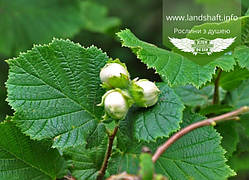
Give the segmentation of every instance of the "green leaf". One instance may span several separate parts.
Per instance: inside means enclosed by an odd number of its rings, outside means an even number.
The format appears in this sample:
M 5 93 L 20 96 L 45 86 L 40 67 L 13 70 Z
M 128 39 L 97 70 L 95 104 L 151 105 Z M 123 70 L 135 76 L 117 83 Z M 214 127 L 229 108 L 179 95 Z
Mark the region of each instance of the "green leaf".
M 239 108 L 243 106 L 249 106 L 249 93 L 248 95 L 249 89 L 249 80 L 245 80 L 247 81 L 243 81 L 243 82 L 239 87 L 235 89 L 231 92 L 230 93 L 228 97 L 228 103 L 235 108 Z
M 98 146 L 103 140 L 107 135 L 106 129 L 104 124 L 103 123 L 99 123 L 96 129 L 91 133 L 87 139 L 87 141 L 86 148 L 90 148 Z
M 185 85 L 187 86 L 182 86 L 174 88 L 174 89 L 176 93 L 181 99 L 184 103 L 185 105 L 194 107 L 198 106 L 202 106 L 207 105 L 212 103 L 213 94 L 214 90 L 214 86 L 213 85 L 207 86 L 199 90 L 193 86 L 189 85 Z M 219 92 L 220 94 L 220 100 L 223 100 L 225 96 L 225 92 L 221 87 Z
M 113 150 L 113 153 L 109 162 L 108 171 L 111 174 L 118 174 L 124 172 L 124 171 L 130 174 L 137 174 L 139 170 L 139 157 L 142 150 L 142 146 L 145 144 L 137 141 L 134 136 L 134 126 L 133 113 L 138 109 L 131 108 L 125 120 L 120 121 L 119 130 L 117 134 L 117 148 Z
M 54 142 L 53 146 L 63 148 L 82 144 L 86 142 L 87 138 L 92 138 L 92 134 L 95 134 L 101 124 L 100 121 L 104 113 L 103 108 L 95 106 L 101 101 L 101 96 L 105 93 L 100 86 L 99 71 L 105 64 L 108 59 L 107 55 L 100 50 L 93 46 L 89 48 L 84 48 L 70 41 L 58 40 L 55 39 L 51 44 L 42 46 L 35 46 L 32 50 L 20 55 L 19 57 L 8 61 L 10 67 L 9 78 L 7 82 L 8 96 L 8 102 L 16 112 L 13 120 L 14 120 L 24 133 L 38 140 L 49 138 L 54 138 Z
M 135 146 L 133 147 L 137 147 L 137 144 L 134 144 L 134 142 L 137 142 L 134 135 L 135 131 L 134 130 L 134 124 L 133 115 L 137 109 L 135 108 L 130 108 L 128 113 L 125 119 L 120 121 L 119 124 L 119 129 L 117 133 L 117 148 L 124 152 L 129 151 L 130 147 Z M 139 152 L 138 153 L 141 151 L 139 149 Z
M 120 151 L 119 149 L 115 149 L 113 153 L 109 162 L 108 171 L 111 174 L 119 174 L 123 172 L 126 172 L 130 174 L 137 174 L 139 170 L 139 159 L 143 144 L 140 141 L 140 143 L 135 140 L 131 141 L 130 140 L 126 150 L 124 151 Z
M 248 124 L 249 119 L 249 115 L 248 113 L 240 116 L 240 121 L 238 122 L 236 122 L 236 130 L 238 135 L 239 133 L 239 142 L 237 145 L 237 150 L 230 158 L 228 162 L 231 167 L 240 175 L 244 172 L 248 172 L 249 168 L 249 126 L 249 122 Z
M 0 0 L 0 6 L 5 8 L 1 11 L 0 22 L 0 52 L 8 56 L 27 49 L 30 48 L 33 43 L 47 43 L 52 40 L 53 37 L 71 37 L 78 32 L 81 26 L 80 12 L 77 1 L 57 0 L 46 0 L 38 1 L 28 0 L 14 1 L 10 1 Z
M 47 143 L 43 142 L 39 142 L 31 140 L 26 136 L 22 134 L 20 130 L 16 127 L 13 122 L 9 122 L 0 123 L 0 179 L 23 180 L 31 179 L 40 180 L 54 180 L 61 177 L 66 174 L 66 164 L 64 160 L 60 155 L 56 149 L 51 149 Z
M 242 7 L 247 8 L 249 8 L 249 2 L 246 0 L 242 0 L 241 3 L 242 3 Z
M 229 112 L 233 110 L 233 107 L 230 106 L 226 104 L 213 104 L 211 105 L 203 108 L 202 107 L 198 113 L 205 116 L 208 115 L 219 115 Z
M 245 15 L 249 16 L 249 9 L 248 9 Z
M 234 70 L 235 71 L 229 72 L 222 72 L 219 83 L 222 88 L 226 90 L 232 90 L 236 88 L 241 84 L 243 80 L 249 79 L 249 70 L 245 69 L 246 68 L 242 69 L 240 67 L 236 66 Z
M 133 141 L 136 142 L 135 138 L 139 140 L 146 141 L 154 141 L 160 137 L 167 137 L 173 132 L 179 130 L 179 124 L 182 118 L 182 112 L 184 107 L 178 96 L 174 92 L 171 88 L 170 88 L 164 83 L 157 83 L 158 86 L 161 92 L 159 98 L 158 103 L 154 106 L 150 108 L 131 108 L 125 120 L 120 121 L 120 126 L 118 134 L 119 138 L 118 139 L 118 147 L 126 152 L 127 148 L 127 145 L 132 146 L 135 144 L 128 145 Z
M 73 177 L 77 178 L 77 180 L 96 180 L 96 179 L 98 175 L 98 171 L 101 169 L 102 163 L 104 159 L 106 148 L 106 141 L 102 141 L 102 143 L 98 146 L 94 148 L 90 149 L 86 149 L 82 146 L 78 146 L 69 148 L 65 150 L 64 154 L 68 156 L 69 160 L 69 162 L 71 165 L 71 169 Z
M 249 8 L 248 10 L 246 16 L 245 15 L 242 19 L 241 25 L 242 23 L 242 30 L 241 28 L 242 33 L 241 37 L 243 44 L 248 45 L 249 45 Z
M 215 131 L 213 127 L 204 127 L 195 130 L 191 132 L 184 136 L 175 143 L 157 160 L 156 165 L 156 172 L 168 176 L 170 179 L 175 180 L 181 179 L 182 180 L 194 179 L 211 180 L 215 179 L 220 180 L 226 179 L 231 176 L 235 175 L 234 171 L 232 170 L 225 164 L 226 160 L 224 156 L 225 150 L 220 146 L 221 140 L 221 136 Z M 204 119 L 205 118 L 197 114 L 193 114 L 187 111 L 184 113 L 183 126 L 184 127 L 194 122 Z
M 220 133 L 223 138 L 222 137 L 222 142 L 221 144 L 223 148 L 227 151 L 226 154 L 226 158 L 227 158 L 231 157 L 236 150 L 237 149 L 237 145 L 239 142 L 239 136 L 236 130 L 236 126 L 234 125 L 238 122 L 226 122 L 219 124 L 216 128 L 219 133 Z
M 234 52 L 234 56 L 238 63 L 242 68 L 247 68 L 249 71 L 249 47 L 245 46 L 240 46 L 242 47 L 237 47 Z
M 146 108 L 137 109 L 131 117 L 134 122 L 134 132 L 136 137 L 140 142 L 140 140 L 149 142 L 150 141 L 154 141 L 158 138 L 167 137 L 173 132 L 177 131 L 180 127 L 179 125 L 182 121 L 182 113 L 184 106 L 177 95 L 176 95 L 172 89 L 168 87 L 165 83 L 159 83 L 158 85 L 161 92 L 159 96 L 158 103 L 154 106 L 150 108 L 144 109 Z
M 220 67 L 223 71 L 224 72 L 229 72 L 233 70 L 235 65 L 236 65 L 236 62 L 234 58 L 231 54 L 228 54 L 224 55 L 218 58 L 214 61 L 210 63 L 209 64 L 209 65 L 214 66 Z
M 249 140 L 249 114 L 247 114 L 249 113 L 245 114 L 241 116 L 240 117 L 240 122 L 244 130 L 243 132 L 245 133 Z
M 89 0 L 85 1 L 84 0 L 81 4 L 81 16 L 83 23 L 83 27 L 88 30 L 91 31 L 95 32 L 104 33 L 111 29 L 111 28 L 119 26 L 121 23 L 119 19 L 115 17 L 108 17 L 107 14 L 107 9 L 105 6 L 101 5 Z
M 226 178 L 236 174 L 225 164 L 226 160 L 224 156 L 225 152 L 220 145 L 221 141 L 221 136 L 217 133 L 213 127 L 203 127 L 189 133 L 179 139 L 159 158 L 155 165 L 156 172 L 164 175 L 173 180 L 176 179 L 186 180 L 193 179 L 204 179 L 213 180 L 226 179 Z M 136 174 L 139 167 L 139 153 L 141 152 L 142 146 L 150 147 L 152 151 L 155 151 L 160 145 L 166 141 L 166 139 L 162 139 L 154 143 L 149 143 L 149 144 L 138 142 L 131 137 L 124 140 L 123 136 L 119 136 L 118 146 L 123 139 L 127 145 L 127 147 L 118 150 L 111 159 L 108 171 L 113 174 L 117 174 L 125 171 L 128 173 Z M 185 111 L 182 127 L 183 128 L 197 121 L 204 119 L 205 117 Z M 126 121 L 120 128 L 120 132 L 124 133 L 127 128 L 127 134 L 129 134 L 128 130 L 130 127 L 125 128 L 124 124 L 133 124 L 132 119 L 126 119 Z M 130 141 L 127 143 L 127 139 Z
M 248 172 L 249 168 L 249 153 L 244 153 L 246 154 L 240 154 L 232 156 L 229 160 L 229 164 L 236 172 L 240 172 L 243 171 Z
M 249 146 L 248 125 L 243 123 L 243 121 L 248 121 L 248 114 L 245 114 L 240 116 L 241 122 L 240 120 L 237 124 L 236 122 L 236 130 L 238 135 L 239 133 L 239 142 L 237 146 L 237 150 L 235 154 L 237 155 L 245 153 L 249 153 Z
M 237 150 L 234 154 L 229 160 L 228 162 L 231 167 L 235 170 L 240 173 L 244 171 L 247 172 L 248 172 L 249 168 L 249 163 L 248 165 L 249 159 L 249 140 L 248 125 L 249 115 L 247 114 L 240 116 L 241 120 L 239 121 L 242 123 L 237 123 L 237 129 L 236 127 L 237 132 L 239 135 L 239 143 L 237 146 Z
M 197 87 L 200 87 L 212 79 L 212 76 L 215 72 L 216 65 L 225 71 L 229 71 L 232 70 L 235 64 L 235 60 L 229 55 L 220 58 L 212 62 L 205 66 L 201 66 L 193 62 L 178 54 L 159 48 L 154 45 L 144 42 L 138 39 L 130 30 L 126 29 L 116 34 L 121 39 L 123 46 L 131 48 L 138 58 L 150 68 L 155 68 L 156 72 L 160 74 L 163 80 L 172 86 L 191 84 Z

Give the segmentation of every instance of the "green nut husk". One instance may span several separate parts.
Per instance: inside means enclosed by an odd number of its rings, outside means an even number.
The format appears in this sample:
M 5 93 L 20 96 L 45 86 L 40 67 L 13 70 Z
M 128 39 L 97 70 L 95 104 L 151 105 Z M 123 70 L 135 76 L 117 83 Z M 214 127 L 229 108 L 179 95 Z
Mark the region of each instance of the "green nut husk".
M 116 89 L 110 90 L 105 93 L 102 98 L 102 102 L 97 106 L 104 106 L 106 114 L 105 117 L 106 115 L 116 120 L 120 120 L 125 118 L 127 113 L 133 102 L 131 98 L 127 92 L 117 88 Z
M 156 84 L 146 79 L 142 79 L 138 80 L 138 78 L 137 78 L 133 80 L 130 87 L 130 92 L 134 100 L 135 104 L 139 107 L 149 107 L 154 105 L 157 103 L 159 94 L 160 94 L 160 90 L 157 88 Z
M 123 62 L 122 64 L 119 59 L 115 59 L 115 60 L 110 59 L 105 66 L 101 69 L 100 74 L 100 78 L 102 83 L 102 87 L 106 89 L 121 88 L 127 88 L 130 82 L 130 76 L 126 66 Z

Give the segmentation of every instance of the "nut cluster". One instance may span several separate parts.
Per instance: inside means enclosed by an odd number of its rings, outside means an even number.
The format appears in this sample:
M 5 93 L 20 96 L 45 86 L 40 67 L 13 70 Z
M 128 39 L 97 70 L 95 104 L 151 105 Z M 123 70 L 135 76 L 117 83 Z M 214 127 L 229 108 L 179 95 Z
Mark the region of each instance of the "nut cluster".
M 125 64 L 116 59 L 117 60 L 111 60 L 101 69 L 100 74 L 100 78 L 102 83 L 102 87 L 108 91 L 102 96 L 102 101 L 98 106 L 104 106 L 106 114 L 112 118 L 117 120 L 125 118 L 128 111 L 130 107 L 134 104 L 139 107 L 148 107 L 152 106 L 156 104 L 158 100 L 158 96 L 160 92 L 155 83 L 152 82 L 146 79 L 141 79 L 135 78 L 134 80 L 130 80 L 130 76 Z

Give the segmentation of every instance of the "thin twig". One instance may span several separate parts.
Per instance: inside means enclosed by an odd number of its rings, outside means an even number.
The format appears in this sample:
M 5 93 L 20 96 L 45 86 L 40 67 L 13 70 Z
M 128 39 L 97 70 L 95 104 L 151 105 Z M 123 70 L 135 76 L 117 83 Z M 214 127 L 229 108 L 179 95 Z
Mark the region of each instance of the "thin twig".
M 157 149 L 152 158 L 153 162 L 155 163 L 162 154 L 176 141 L 184 135 L 198 128 L 205 126 L 213 125 L 214 127 L 218 122 L 223 121 L 225 121 L 234 119 L 238 119 L 238 117 L 237 116 L 244 113 L 249 112 L 249 107 L 247 106 L 243 107 L 241 107 L 241 108 L 231 112 L 215 117 L 211 118 L 201 121 L 194 123 L 184 128 L 178 132 L 176 133 L 171 137 L 162 145 Z
M 108 162 L 112 152 L 112 148 L 114 140 L 118 130 L 118 126 L 116 126 L 112 134 L 110 136 L 109 134 L 108 141 L 108 145 L 104 160 L 100 170 L 98 174 L 97 180 L 102 180 L 104 177 L 108 164 Z
M 74 177 L 70 176 L 64 176 L 65 179 L 70 180 L 76 180 Z
M 218 70 L 218 74 L 216 79 L 215 82 L 214 92 L 213 99 L 213 104 L 219 104 L 219 99 L 220 101 L 219 94 L 219 83 L 222 72 L 223 71 L 219 68 Z

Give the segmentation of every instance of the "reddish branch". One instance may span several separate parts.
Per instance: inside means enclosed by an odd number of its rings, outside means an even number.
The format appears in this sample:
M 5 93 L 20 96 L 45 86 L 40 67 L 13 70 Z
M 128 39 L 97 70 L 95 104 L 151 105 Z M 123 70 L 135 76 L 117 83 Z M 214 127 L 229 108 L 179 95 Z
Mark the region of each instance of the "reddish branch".
M 109 134 L 108 141 L 108 145 L 104 160 L 101 168 L 98 174 L 97 180 L 102 180 L 104 177 L 108 164 L 108 162 L 112 152 L 112 148 L 114 140 L 118 130 L 118 126 L 116 126 L 112 134 L 110 136 Z
M 215 126 L 217 122 L 223 121 L 235 119 L 239 119 L 238 115 L 248 112 L 249 112 L 249 107 L 247 106 L 241 108 L 231 112 L 215 117 L 211 118 L 201 121 L 194 123 L 184 128 L 178 132 L 176 133 L 171 137 L 162 145 L 157 149 L 152 158 L 153 162 L 155 163 L 162 154 L 176 141 L 184 135 L 198 128 L 211 125 Z

